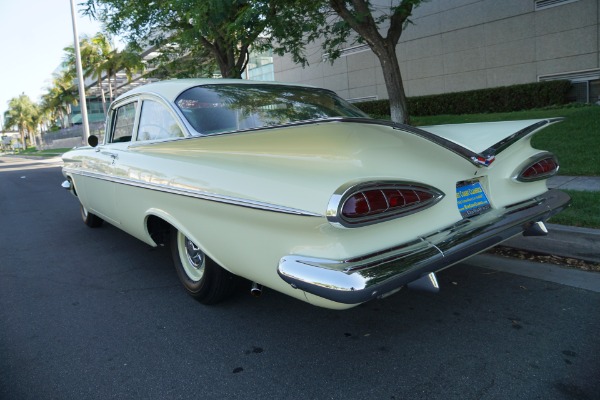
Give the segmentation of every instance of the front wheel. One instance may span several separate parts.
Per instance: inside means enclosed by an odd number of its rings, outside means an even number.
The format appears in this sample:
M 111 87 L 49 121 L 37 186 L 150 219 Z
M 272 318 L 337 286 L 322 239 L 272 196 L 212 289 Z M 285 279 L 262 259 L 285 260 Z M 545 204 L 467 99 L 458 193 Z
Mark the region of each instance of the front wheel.
M 235 288 L 237 281 L 236 276 L 225 270 L 207 256 L 204 253 L 197 245 L 176 229 L 172 229 L 170 236 L 171 252 L 174 265 L 179 278 L 187 292 L 193 297 L 202 303 L 208 305 L 218 303 L 230 296 Z
M 81 204 L 80 207 L 81 216 L 83 221 L 88 227 L 95 228 L 102 226 L 103 222 L 103 219 L 90 212 Z

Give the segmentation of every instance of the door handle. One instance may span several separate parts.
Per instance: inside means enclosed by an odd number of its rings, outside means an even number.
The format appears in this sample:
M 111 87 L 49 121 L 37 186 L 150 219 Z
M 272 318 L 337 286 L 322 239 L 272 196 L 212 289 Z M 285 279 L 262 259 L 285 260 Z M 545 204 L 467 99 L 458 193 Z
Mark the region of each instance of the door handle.
M 118 159 L 118 155 L 117 153 L 107 152 L 109 151 L 105 151 L 102 153 L 109 156 L 114 160 Z

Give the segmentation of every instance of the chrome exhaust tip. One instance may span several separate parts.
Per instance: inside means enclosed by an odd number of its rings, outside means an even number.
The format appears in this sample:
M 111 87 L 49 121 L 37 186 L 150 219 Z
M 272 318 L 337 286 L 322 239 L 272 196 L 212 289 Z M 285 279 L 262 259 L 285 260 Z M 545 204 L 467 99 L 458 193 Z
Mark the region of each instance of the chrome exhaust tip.
M 259 284 L 255 282 L 252 282 L 250 293 L 252 296 L 257 298 L 261 296 L 263 287 Z
M 524 236 L 544 236 L 548 235 L 548 231 L 546 226 L 545 226 L 544 222 L 540 221 L 536 222 L 533 222 L 529 223 L 524 226 L 523 235 Z
M 411 282 L 406 285 L 409 289 L 413 290 L 424 291 L 432 293 L 438 293 L 440 288 L 436 277 L 435 273 L 432 272 L 419 278 Z

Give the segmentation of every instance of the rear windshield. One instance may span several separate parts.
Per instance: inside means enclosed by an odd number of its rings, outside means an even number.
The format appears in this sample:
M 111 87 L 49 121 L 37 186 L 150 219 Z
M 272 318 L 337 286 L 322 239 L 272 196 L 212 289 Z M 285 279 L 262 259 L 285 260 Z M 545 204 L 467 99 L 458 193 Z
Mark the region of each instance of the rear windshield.
M 280 85 L 250 84 L 233 85 L 210 85 L 194 87 L 182 93 L 176 100 L 176 104 L 192 126 L 199 134 L 208 135 L 262 127 L 283 125 L 300 121 L 323 119 L 334 117 L 357 117 L 364 118 L 368 116 L 329 90 Z

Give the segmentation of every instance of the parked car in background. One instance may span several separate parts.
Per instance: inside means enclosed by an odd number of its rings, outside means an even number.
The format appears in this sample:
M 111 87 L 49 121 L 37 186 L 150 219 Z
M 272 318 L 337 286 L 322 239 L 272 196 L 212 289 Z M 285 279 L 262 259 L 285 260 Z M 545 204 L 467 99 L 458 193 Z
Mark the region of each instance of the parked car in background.
M 558 162 L 552 154 L 530 147 L 530 136 L 560 119 L 436 126 L 420 128 L 372 119 L 330 91 L 306 86 L 237 80 L 194 80 L 167 81 L 141 86 L 119 97 L 110 107 L 103 144 L 91 136 L 90 145 L 64 153 L 64 186 L 78 198 L 84 223 L 96 228 L 106 221 L 150 245 L 168 245 L 182 286 L 199 301 L 210 305 L 228 297 L 241 277 L 253 283 L 255 293 L 262 285 L 318 306 L 340 309 L 392 294 L 407 285 L 437 290 L 436 272 L 519 234 L 546 235 L 544 221 L 567 206 L 570 198 L 561 191 L 547 189 L 546 179 L 558 171 Z

